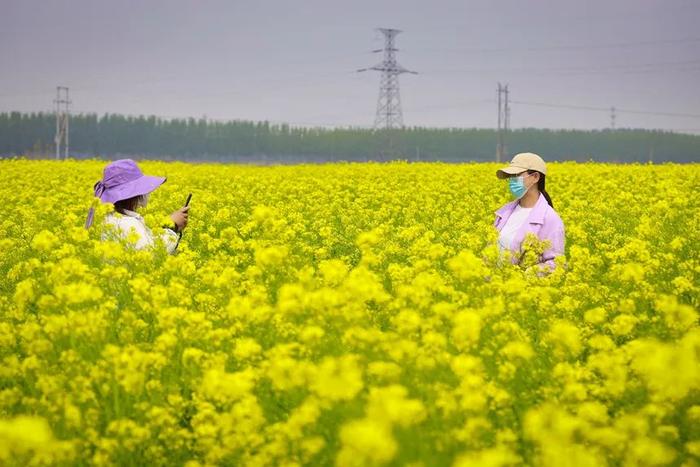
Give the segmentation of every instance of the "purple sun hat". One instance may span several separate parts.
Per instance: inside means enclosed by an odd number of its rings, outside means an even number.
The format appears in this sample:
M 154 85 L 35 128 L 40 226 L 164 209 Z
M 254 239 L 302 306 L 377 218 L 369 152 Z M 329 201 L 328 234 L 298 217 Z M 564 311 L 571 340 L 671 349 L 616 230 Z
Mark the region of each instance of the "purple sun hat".
M 94 188 L 94 195 L 104 203 L 114 203 L 118 201 L 149 193 L 153 191 L 166 181 L 166 177 L 144 175 L 133 159 L 121 159 L 110 163 L 105 167 L 102 180 L 95 183 Z M 91 226 L 94 215 L 94 207 L 91 206 L 85 226 L 87 228 Z
M 105 168 L 103 174 L 103 179 L 97 182 L 94 186 L 94 194 L 104 203 L 113 203 L 122 200 L 149 193 L 153 191 L 165 182 L 166 178 L 154 176 L 144 175 L 133 159 L 121 159 L 108 164 Z

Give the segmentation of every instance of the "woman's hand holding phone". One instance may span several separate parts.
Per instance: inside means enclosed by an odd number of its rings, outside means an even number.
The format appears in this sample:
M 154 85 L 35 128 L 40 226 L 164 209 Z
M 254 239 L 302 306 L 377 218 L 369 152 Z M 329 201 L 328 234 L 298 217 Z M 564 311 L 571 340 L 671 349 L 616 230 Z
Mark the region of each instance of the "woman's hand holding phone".
M 185 206 L 173 212 L 170 216 L 175 225 L 178 232 L 180 232 L 187 226 L 188 220 L 188 212 L 190 208 L 189 206 Z

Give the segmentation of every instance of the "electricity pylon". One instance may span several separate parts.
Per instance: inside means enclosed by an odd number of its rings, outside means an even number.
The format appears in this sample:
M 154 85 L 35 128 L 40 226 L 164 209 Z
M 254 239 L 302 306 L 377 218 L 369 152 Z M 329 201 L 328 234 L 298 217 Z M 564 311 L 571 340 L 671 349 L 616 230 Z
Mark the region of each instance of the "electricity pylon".
M 383 61 L 375 66 L 368 68 L 359 69 L 358 72 L 363 72 L 369 70 L 381 71 L 380 87 L 374 126 L 375 129 L 386 129 L 399 128 L 403 127 L 403 119 L 399 89 L 398 75 L 405 73 L 417 74 L 417 72 L 406 69 L 397 63 L 395 53 L 399 50 L 394 47 L 395 36 L 402 31 L 396 29 L 380 28 L 378 30 L 384 34 L 385 42 L 384 48 L 372 51 L 375 53 L 383 52 Z

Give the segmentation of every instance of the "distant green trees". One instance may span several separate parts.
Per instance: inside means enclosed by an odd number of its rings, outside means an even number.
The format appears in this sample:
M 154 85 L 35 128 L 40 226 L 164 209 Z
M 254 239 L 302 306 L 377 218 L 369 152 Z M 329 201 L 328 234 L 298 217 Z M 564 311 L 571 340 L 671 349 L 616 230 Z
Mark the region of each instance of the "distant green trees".
M 70 116 L 70 154 L 76 158 L 96 156 L 110 158 L 126 156 L 141 158 L 237 161 L 264 160 L 276 162 L 351 161 L 402 159 L 415 160 L 472 161 L 494 160 L 496 136 L 495 130 L 454 128 L 446 129 L 415 127 L 389 131 L 374 131 L 361 128 L 308 128 L 238 120 L 224 122 L 201 119 L 163 119 L 152 116 L 133 117 L 115 114 L 82 114 Z M 700 136 L 648 130 L 552 130 L 528 128 L 511 131 L 507 137 L 509 154 L 533 150 L 549 160 L 587 160 L 629 162 L 650 160 L 684 162 L 700 161 Z M 0 113 L 0 155 L 27 155 L 35 157 L 51 157 L 56 122 L 52 113 Z

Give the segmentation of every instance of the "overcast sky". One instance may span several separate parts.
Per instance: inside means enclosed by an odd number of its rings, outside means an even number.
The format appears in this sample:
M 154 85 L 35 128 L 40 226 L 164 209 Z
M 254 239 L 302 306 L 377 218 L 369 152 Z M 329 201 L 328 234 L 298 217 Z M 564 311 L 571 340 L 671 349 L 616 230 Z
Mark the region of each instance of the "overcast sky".
M 384 46 L 378 27 L 401 28 L 397 41 L 399 64 L 420 74 L 400 75 L 401 94 L 405 125 L 472 127 L 496 127 L 496 82 L 510 84 L 512 127 L 603 128 L 611 126 L 607 108 L 616 106 L 618 127 L 677 129 L 700 134 L 700 0 L 493 0 L 463 1 L 299 0 L 294 1 L 234 0 L 224 1 L 190 0 L 0 0 L 0 111 L 51 110 L 56 85 L 70 86 L 73 111 L 260 120 L 306 125 L 372 125 L 380 78 L 378 71 L 359 73 L 355 70 L 381 62 L 381 56 L 370 51 Z M 624 110 L 691 115 L 687 116 L 630 113 Z M 595 109 L 578 109 L 554 106 L 581 106 Z

